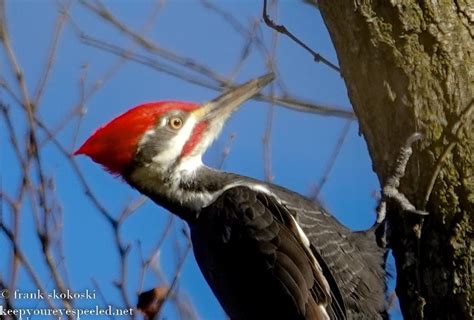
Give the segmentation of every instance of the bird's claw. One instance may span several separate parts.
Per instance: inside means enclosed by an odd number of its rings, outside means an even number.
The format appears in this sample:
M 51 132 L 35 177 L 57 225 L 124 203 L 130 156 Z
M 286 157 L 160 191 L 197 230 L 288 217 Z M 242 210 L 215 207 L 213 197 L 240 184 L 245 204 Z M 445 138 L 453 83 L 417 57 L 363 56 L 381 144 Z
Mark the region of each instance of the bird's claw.
M 385 199 L 389 199 L 397 202 L 402 210 L 405 212 L 407 212 L 415 214 L 424 216 L 429 214 L 428 212 L 416 209 L 416 208 L 406 197 L 406 196 L 397 189 L 390 186 L 387 186 L 383 188 L 383 195 Z
M 401 178 L 405 175 L 406 166 L 413 152 L 412 147 L 413 143 L 414 143 L 422 138 L 422 134 L 417 132 L 409 137 L 403 147 L 401 148 L 396 160 L 396 164 L 392 175 L 387 180 L 382 190 L 382 197 L 379 205 L 377 209 L 377 218 L 376 225 L 380 225 L 385 221 L 387 202 L 389 200 L 395 201 L 399 205 L 403 212 L 406 212 L 422 216 L 428 215 L 429 213 L 425 211 L 416 209 L 416 207 L 407 199 L 405 195 L 398 190 Z M 385 236 L 387 231 L 385 226 L 381 235 L 378 240 L 384 247 L 386 244 Z

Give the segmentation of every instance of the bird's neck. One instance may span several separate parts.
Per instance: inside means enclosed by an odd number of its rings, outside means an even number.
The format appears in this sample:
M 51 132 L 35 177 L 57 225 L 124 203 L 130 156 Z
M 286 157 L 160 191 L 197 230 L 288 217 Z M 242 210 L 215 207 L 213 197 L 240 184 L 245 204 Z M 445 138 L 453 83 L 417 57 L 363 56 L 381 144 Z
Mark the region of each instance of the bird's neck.
M 201 163 L 190 170 L 187 168 L 174 168 L 173 170 L 163 171 L 157 170 L 150 167 L 144 167 L 136 169 L 126 178 L 127 182 L 157 203 L 175 214 L 188 221 L 195 219 L 199 214 L 202 208 L 207 206 L 213 202 L 220 194 L 232 186 L 246 184 L 253 180 L 238 175 L 224 172 L 210 168 Z

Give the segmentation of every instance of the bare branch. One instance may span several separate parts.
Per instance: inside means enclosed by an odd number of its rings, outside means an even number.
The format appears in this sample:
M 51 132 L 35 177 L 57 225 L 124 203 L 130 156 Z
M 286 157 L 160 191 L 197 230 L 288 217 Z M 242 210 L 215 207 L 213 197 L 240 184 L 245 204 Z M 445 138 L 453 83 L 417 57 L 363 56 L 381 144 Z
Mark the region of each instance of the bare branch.
M 209 78 L 215 79 L 215 81 L 223 82 L 226 81 L 210 68 L 197 62 L 191 58 L 178 55 L 174 52 L 168 50 L 158 46 L 138 33 L 131 30 L 110 12 L 106 8 L 104 5 L 96 6 L 92 5 L 89 1 L 81 0 L 80 2 L 89 10 L 97 15 L 105 21 L 111 24 L 126 35 L 128 36 L 138 44 L 150 52 L 172 62 L 199 73 Z M 81 37 L 82 38 L 86 37 L 82 32 Z
M 57 308 L 49 297 L 45 288 L 38 275 L 33 267 L 24 254 L 17 241 L 14 234 L 11 230 L 7 228 L 3 221 L 0 221 L 0 229 L 7 237 L 12 245 L 14 251 L 20 261 L 25 268 L 28 274 L 32 281 L 44 296 L 44 300 L 51 309 L 56 310 Z
M 212 81 L 207 80 L 201 77 L 197 77 L 191 74 L 164 64 L 155 59 L 139 54 L 134 53 L 122 48 L 101 40 L 96 39 L 83 34 L 82 39 L 86 44 L 128 59 L 156 70 L 184 80 L 191 83 L 213 90 L 220 91 L 224 88 L 230 88 L 234 86 L 228 81 L 224 81 L 217 85 Z M 272 102 L 278 105 L 297 111 L 317 114 L 327 116 L 355 119 L 354 112 L 340 108 L 321 105 L 288 96 L 280 97 L 273 97 L 262 94 L 258 94 L 252 99 L 268 102 Z
M 270 18 L 267 13 L 267 0 L 264 0 L 263 9 L 263 19 L 267 26 L 273 29 L 279 33 L 286 35 L 290 38 L 300 46 L 302 47 L 311 54 L 316 62 L 320 62 L 326 65 L 332 69 L 340 73 L 340 68 L 310 48 L 303 42 L 300 40 L 290 32 L 289 32 L 285 26 L 275 24 Z
M 58 14 L 48 54 L 45 61 L 43 71 L 38 82 L 35 92 L 33 96 L 33 104 L 37 106 L 39 105 L 41 97 L 43 96 L 44 89 L 45 89 L 55 62 L 55 59 L 58 45 L 63 28 L 65 22 L 67 17 L 67 11 L 69 11 L 69 8 L 72 3 L 72 0 L 69 0 L 65 7 L 65 10 L 61 10 Z
M 314 201 L 318 200 L 318 197 L 320 192 L 329 178 L 329 177 L 338 157 L 341 150 L 350 128 L 352 121 L 348 120 L 345 124 L 341 133 L 337 141 L 333 151 L 328 161 L 321 177 L 318 183 L 309 198 Z
M 450 143 L 446 146 L 443 152 L 436 162 L 435 167 L 427 188 L 423 201 L 422 208 L 425 209 L 428 203 L 434 186 L 437 178 L 440 172 L 447 157 L 451 152 L 458 142 L 460 133 L 462 132 L 462 130 L 468 123 L 473 121 L 472 113 L 474 109 L 474 100 L 471 100 L 469 105 L 460 115 L 457 121 L 453 125 L 450 130 L 447 134 L 453 136 Z M 445 135 L 443 135 L 440 140 L 444 139 Z

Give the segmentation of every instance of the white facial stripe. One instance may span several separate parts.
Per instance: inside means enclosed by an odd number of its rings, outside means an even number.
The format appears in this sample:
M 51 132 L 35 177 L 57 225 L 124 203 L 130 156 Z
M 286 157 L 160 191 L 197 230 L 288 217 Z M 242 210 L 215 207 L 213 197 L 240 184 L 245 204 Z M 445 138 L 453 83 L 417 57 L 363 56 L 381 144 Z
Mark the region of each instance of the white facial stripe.
M 199 158 L 200 160 L 202 156 L 207 149 L 219 135 L 222 129 L 226 119 L 222 119 L 217 123 L 215 118 L 209 126 L 206 130 L 205 134 L 201 137 L 201 139 L 191 152 L 186 158 Z M 187 159 L 182 160 L 187 161 Z
M 168 143 L 168 147 L 166 148 L 166 152 L 162 152 L 152 158 L 152 161 L 164 167 L 168 167 L 170 165 L 174 163 L 181 153 L 183 148 L 185 144 L 189 139 L 193 131 L 194 127 L 196 123 L 196 119 L 191 115 L 187 120 L 184 125 L 179 131 L 177 135 L 171 139 Z
M 211 127 L 206 128 L 206 131 L 210 131 L 204 133 L 200 140 L 191 152 L 181 159 L 179 164 L 176 169 L 177 172 L 191 173 L 203 165 L 202 160 L 202 156 L 207 149 L 219 135 L 222 129 L 226 119 L 222 119 L 221 121 L 217 122 L 214 121 L 210 123 Z M 198 123 L 194 117 L 193 117 L 194 124 Z M 192 132 L 191 132 L 186 141 L 191 137 Z

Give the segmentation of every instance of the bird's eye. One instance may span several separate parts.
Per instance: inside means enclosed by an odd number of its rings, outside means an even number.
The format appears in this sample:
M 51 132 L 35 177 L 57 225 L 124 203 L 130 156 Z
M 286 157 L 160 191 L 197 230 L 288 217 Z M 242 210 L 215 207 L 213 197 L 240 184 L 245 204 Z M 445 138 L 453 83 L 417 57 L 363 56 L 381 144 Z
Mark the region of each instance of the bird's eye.
M 177 117 L 171 117 L 169 121 L 169 127 L 175 130 L 177 130 L 181 128 L 183 124 L 183 120 L 181 118 Z

